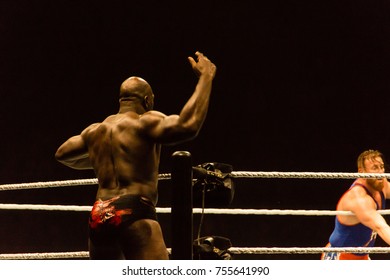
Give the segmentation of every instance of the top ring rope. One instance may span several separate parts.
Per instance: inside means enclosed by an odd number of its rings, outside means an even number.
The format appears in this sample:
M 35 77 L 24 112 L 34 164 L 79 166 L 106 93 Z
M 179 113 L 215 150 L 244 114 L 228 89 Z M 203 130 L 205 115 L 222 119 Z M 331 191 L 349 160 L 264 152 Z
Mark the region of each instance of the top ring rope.
M 97 185 L 99 181 L 95 178 L 91 178 L 93 179 L 88 179 L 66 180 L 57 181 L 39 182 L 28 183 L 8 184 L 4 184 L 0 185 L 0 191 L 12 190 L 33 189 L 47 188 L 66 187 L 72 186 L 91 185 Z M 166 174 L 159 174 L 158 177 L 159 180 L 166 180 L 171 178 L 170 174 L 164 173 Z
M 258 172 L 243 171 L 239 172 L 232 172 L 230 177 L 237 178 L 280 178 L 285 179 L 289 178 L 312 179 L 345 179 L 368 178 L 386 178 L 390 179 L 390 173 L 343 173 L 321 172 Z M 94 185 L 98 184 L 98 180 L 95 178 L 90 179 L 65 180 L 59 181 L 39 182 L 31 183 L 7 184 L 0 185 L 0 191 L 11 190 L 33 189 L 46 188 L 62 187 L 86 185 Z M 166 180 L 171 179 L 171 174 L 166 173 L 164 174 L 158 174 L 158 180 Z

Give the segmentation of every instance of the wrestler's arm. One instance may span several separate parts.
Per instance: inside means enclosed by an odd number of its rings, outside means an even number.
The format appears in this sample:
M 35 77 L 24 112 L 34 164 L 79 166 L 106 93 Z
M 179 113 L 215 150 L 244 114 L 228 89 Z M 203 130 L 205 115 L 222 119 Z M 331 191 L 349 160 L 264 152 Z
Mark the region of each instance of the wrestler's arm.
M 390 199 L 390 183 L 389 183 L 387 178 L 384 178 L 384 187 L 383 191 L 385 195 L 386 200 L 387 199 Z
M 351 204 L 351 210 L 356 216 L 362 224 L 370 228 L 379 234 L 379 235 L 386 243 L 390 245 L 390 226 L 386 222 L 382 215 L 377 212 L 375 204 L 372 198 L 367 195 L 355 197 L 355 201 Z
M 87 169 L 92 169 L 91 163 L 89 159 L 88 149 L 86 145 L 82 135 L 88 131 L 97 124 L 94 124 L 85 129 L 80 135 L 73 136 L 63 143 L 58 149 L 55 154 L 55 158 L 60 162 L 65 165 L 74 169 L 80 169 L 78 170 Z
M 167 116 L 161 113 L 153 111 L 144 114 L 140 119 L 141 122 L 146 129 L 147 134 L 155 140 L 155 141 L 166 144 L 173 144 L 194 138 L 199 133 L 207 114 L 212 86 L 212 82 L 216 72 L 216 68 L 214 64 L 199 52 L 197 52 L 197 62 L 191 57 L 188 58 L 191 64 L 193 69 L 199 78 L 195 89 L 192 95 L 182 109 L 179 115 L 173 115 Z

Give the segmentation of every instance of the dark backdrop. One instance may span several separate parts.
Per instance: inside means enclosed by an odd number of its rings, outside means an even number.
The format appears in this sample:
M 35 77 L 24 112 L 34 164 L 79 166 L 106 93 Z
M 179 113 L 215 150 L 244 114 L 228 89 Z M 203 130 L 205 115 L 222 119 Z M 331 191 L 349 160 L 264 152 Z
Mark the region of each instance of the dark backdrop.
M 69 137 L 80 132 L 90 123 L 103 120 L 107 114 L 117 113 L 119 84 L 129 76 L 136 75 L 145 78 L 153 87 L 156 97 L 156 109 L 168 114 L 178 113 L 194 89 L 196 79 L 187 60 L 197 50 L 204 52 L 218 67 L 208 117 L 199 136 L 192 142 L 163 149 L 160 173 L 170 172 L 170 155 L 178 149 L 192 152 L 194 164 L 212 161 L 231 163 L 236 171 L 317 171 L 356 172 L 355 159 L 361 151 L 371 148 L 390 154 L 388 122 L 389 62 L 390 4 L 386 1 L 344 0 L 312 1 L 259 1 L 239 0 L 185 2 L 181 1 L 54 1 L 0 0 L 0 156 L 0 184 L 17 183 L 94 177 L 94 173 L 69 169 L 53 160 L 58 146 Z M 333 227 L 333 217 L 242 216 L 206 216 L 203 233 L 230 237 L 234 246 L 262 247 L 267 246 L 324 246 Z M 88 213 L 28 211 L 3 211 L 0 215 L 0 253 L 86 250 L 86 222 Z M 237 181 L 235 198 L 231 207 L 245 208 L 312 209 L 334 209 L 339 197 L 349 186 L 351 180 L 290 180 L 244 179 Z M 0 203 L 31 203 L 89 205 L 93 203 L 96 185 L 65 188 L 0 192 Z M 159 206 L 170 206 L 170 184 L 161 182 Z M 170 245 L 170 215 L 160 215 L 166 241 Z M 284 255 L 275 258 L 309 258 L 318 259 L 318 255 L 294 256 Z M 255 258 L 272 258 L 276 256 L 255 256 Z M 387 256 L 376 255 L 372 258 L 383 258 Z M 195 228 L 199 220 L 195 216 Z

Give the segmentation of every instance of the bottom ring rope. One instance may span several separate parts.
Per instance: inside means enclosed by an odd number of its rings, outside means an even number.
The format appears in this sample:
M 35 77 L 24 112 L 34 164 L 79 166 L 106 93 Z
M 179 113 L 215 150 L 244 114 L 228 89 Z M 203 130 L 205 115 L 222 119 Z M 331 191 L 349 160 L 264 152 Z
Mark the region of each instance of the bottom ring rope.
M 258 247 L 231 247 L 228 251 L 233 254 L 320 254 L 324 252 L 334 252 L 357 253 L 390 253 L 390 247 L 375 247 L 371 248 L 363 247 L 308 247 L 307 248 L 301 247 L 290 247 L 286 248 L 274 247 L 264 247 L 266 248 Z
M 371 248 L 363 247 L 340 247 L 336 248 L 324 247 L 290 247 L 286 248 L 278 247 L 232 247 L 227 250 L 234 255 L 245 254 L 253 255 L 254 254 L 320 254 L 324 252 L 333 252 L 356 253 L 370 253 L 383 254 L 390 253 L 390 247 L 375 247 Z M 49 259 L 72 259 L 89 258 L 89 251 L 80 251 L 78 252 L 67 252 L 45 253 L 30 253 L 8 254 L 0 254 L 0 260 L 26 260 Z M 172 251 L 169 247 L 168 252 Z

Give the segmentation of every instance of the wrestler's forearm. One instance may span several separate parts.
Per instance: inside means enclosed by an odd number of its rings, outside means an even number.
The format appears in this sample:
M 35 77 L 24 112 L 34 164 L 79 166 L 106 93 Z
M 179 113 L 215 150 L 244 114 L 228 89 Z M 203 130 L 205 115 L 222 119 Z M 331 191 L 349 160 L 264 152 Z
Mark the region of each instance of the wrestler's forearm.
M 207 114 L 212 86 L 212 76 L 204 74 L 200 76 L 194 92 L 193 94 L 187 102 L 180 113 L 180 121 L 182 122 L 183 126 L 191 128 L 196 131 L 199 131 L 205 119 Z
M 75 169 L 91 169 L 92 167 L 90 162 L 88 150 L 81 135 L 77 135 L 70 138 L 60 146 L 56 152 L 55 157 L 58 161 L 65 165 Z
M 60 147 L 57 151 L 55 155 L 56 160 L 65 165 L 74 169 L 92 169 L 92 166 L 90 161 L 88 152 L 82 152 L 70 149 L 69 151 L 67 148 L 66 142 L 65 144 Z
M 58 161 L 65 165 L 74 169 L 82 170 L 87 169 L 93 169 L 93 168 L 90 162 L 89 158 L 82 158 L 84 159 L 66 160 L 60 160 Z
M 369 223 L 362 223 L 365 225 L 369 227 L 375 232 L 377 232 L 380 237 L 389 245 L 390 245 L 390 227 L 387 223 L 383 216 L 376 212 L 374 218 L 373 216 Z
M 378 230 L 378 234 L 389 246 L 390 244 L 390 227 L 387 225 L 386 225 L 382 227 Z

